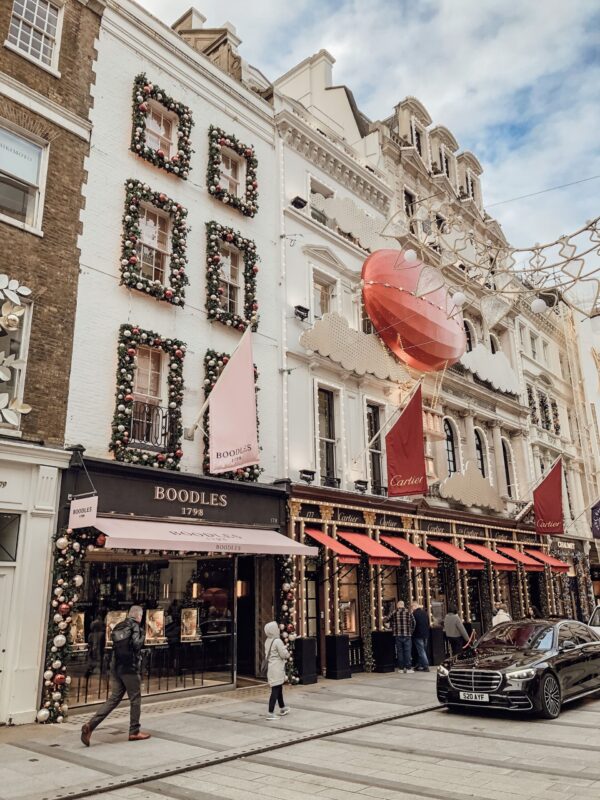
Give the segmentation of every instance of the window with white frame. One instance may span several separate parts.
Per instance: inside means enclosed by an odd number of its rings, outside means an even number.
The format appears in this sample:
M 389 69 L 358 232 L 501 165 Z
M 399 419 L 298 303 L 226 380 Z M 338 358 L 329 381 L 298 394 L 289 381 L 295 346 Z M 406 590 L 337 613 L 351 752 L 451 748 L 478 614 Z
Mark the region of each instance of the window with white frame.
M 496 334 L 490 333 L 489 337 L 490 343 L 490 350 L 493 355 L 501 351 L 500 340 Z
M 5 220 L 29 227 L 39 227 L 42 213 L 40 198 L 43 188 L 46 145 L 19 134 L 13 130 L 0 125 L 0 214 Z
M 481 474 L 485 479 L 486 475 L 486 451 L 483 434 L 479 430 L 475 429 L 474 433 L 475 443 L 475 447 L 477 466 Z
M 337 486 L 336 441 L 335 408 L 335 396 L 332 390 L 318 387 L 318 445 L 320 477 L 323 485 Z
M 220 247 L 219 288 L 219 302 L 221 307 L 227 312 L 231 314 L 239 314 L 241 282 L 241 253 L 237 250 L 233 248 L 229 248 L 224 245 Z
M 324 277 L 315 272 L 313 276 L 312 309 L 314 319 L 321 319 L 327 313 L 332 312 L 333 298 L 333 284 Z
M 458 458 L 458 444 L 457 437 L 454 426 L 448 419 L 444 419 L 444 426 L 445 442 L 448 476 L 457 472 Z
M 468 198 L 476 199 L 476 180 L 470 171 L 471 170 L 466 170 L 465 174 L 466 194 Z
M 170 228 L 168 215 L 148 206 L 140 206 L 139 222 L 141 235 L 137 243 L 137 249 L 139 261 L 140 272 L 151 280 L 165 284 L 165 274 L 170 256 Z
M 134 385 L 133 389 L 134 399 L 146 403 L 154 405 L 159 405 L 161 400 L 162 366 L 162 356 L 161 351 L 155 348 L 141 346 L 138 350 L 136 358 L 136 367 L 134 377 Z
M 451 175 L 450 168 L 450 159 L 448 153 L 444 144 L 440 144 L 440 163 L 442 172 L 450 179 Z
M 5 324 L 0 329 L 0 397 L 2 401 L 2 409 L 0 413 L 0 426 L 19 429 L 20 421 L 20 408 L 22 403 L 25 380 L 27 348 L 31 306 L 27 305 L 12 306 L 4 316 Z
M 538 354 L 538 338 L 535 334 L 531 333 L 530 335 L 531 355 L 534 360 L 537 360 Z
M 147 145 L 154 150 L 161 151 L 166 159 L 170 159 L 174 153 L 176 141 L 175 135 L 179 121 L 177 115 L 169 113 L 159 102 L 150 101 L 148 104 L 149 108 L 146 120 L 146 136 L 145 140 Z
M 374 327 L 372 322 L 367 313 L 363 298 L 361 293 L 360 307 L 361 319 L 361 328 L 362 332 L 366 334 L 370 334 L 374 332 Z
M 508 497 L 512 499 L 515 495 L 515 489 L 514 468 L 511 449 L 506 439 L 502 438 L 501 440 L 503 464 Z
M 475 345 L 476 341 L 476 337 L 474 328 L 472 324 L 469 320 L 464 319 L 463 322 L 466 340 L 466 351 L 471 352 Z
M 58 62 L 58 44 L 62 13 L 62 3 L 50 2 L 46 0 L 14 0 L 7 39 L 9 43 L 32 59 L 38 61 L 45 66 L 55 70 Z
M 237 156 L 231 151 L 224 149 L 221 152 L 220 183 L 226 190 L 229 194 L 235 197 L 241 197 L 245 188 L 245 177 L 244 172 L 245 160 Z
M 380 434 L 381 424 L 381 407 L 375 404 L 369 403 L 367 406 L 367 430 L 371 491 L 378 494 L 381 492 L 382 482 L 382 439 Z

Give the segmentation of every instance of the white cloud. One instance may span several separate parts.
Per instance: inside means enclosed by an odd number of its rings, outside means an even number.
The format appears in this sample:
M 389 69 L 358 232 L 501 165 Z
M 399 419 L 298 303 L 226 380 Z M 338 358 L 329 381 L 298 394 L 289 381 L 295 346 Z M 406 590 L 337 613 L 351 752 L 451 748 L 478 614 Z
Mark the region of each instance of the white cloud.
M 597 132 L 600 127 L 600 68 L 596 42 L 600 19 L 597 6 L 584 0 L 508 3 L 497 0 L 422 0 L 418 2 L 377 0 L 365 4 L 354 0 L 296 0 L 292 3 L 264 0 L 251 5 L 236 0 L 226 3 L 209 0 L 198 5 L 209 25 L 218 26 L 227 19 L 236 26 L 243 56 L 272 79 L 324 46 L 335 56 L 334 81 L 350 86 L 362 110 L 373 119 L 385 118 L 400 99 L 409 94 L 420 98 L 435 122 L 450 128 L 463 148 L 474 151 L 484 166 L 484 200 L 489 204 L 600 173 L 600 150 L 597 145 Z M 490 208 L 514 243 L 521 246 L 558 237 L 598 214 L 599 180 L 533 198 Z M 145 0 L 144 6 L 169 24 L 189 7 L 191 0 Z

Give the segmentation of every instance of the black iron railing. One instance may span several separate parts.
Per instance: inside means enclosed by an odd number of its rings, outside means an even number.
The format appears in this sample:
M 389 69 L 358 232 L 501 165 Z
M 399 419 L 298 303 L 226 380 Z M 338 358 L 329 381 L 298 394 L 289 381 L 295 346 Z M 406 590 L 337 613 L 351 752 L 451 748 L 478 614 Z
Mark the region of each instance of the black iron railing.
M 176 426 L 173 414 L 169 409 L 153 404 L 134 400 L 131 421 L 130 438 L 131 443 L 149 450 L 167 450 L 175 448 L 177 444 L 175 432 Z

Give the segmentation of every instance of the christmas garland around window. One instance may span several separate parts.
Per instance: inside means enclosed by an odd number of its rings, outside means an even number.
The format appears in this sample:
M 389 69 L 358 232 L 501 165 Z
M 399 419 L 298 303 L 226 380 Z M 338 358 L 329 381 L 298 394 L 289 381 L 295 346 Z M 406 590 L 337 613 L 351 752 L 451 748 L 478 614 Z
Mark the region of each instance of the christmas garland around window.
M 144 73 L 140 73 L 134 80 L 133 95 L 133 120 L 131 146 L 131 150 L 154 165 L 186 180 L 190 170 L 190 160 L 192 152 L 190 136 L 193 125 L 192 113 L 188 107 L 172 98 L 156 85 L 149 81 Z M 146 144 L 146 137 L 147 117 L 150 110 L 151 100 L 159 103 L 165 110 L 177 116 L 177 150 L 170 158 L 162 149 L 153 149 Z
M 86 552 L 105 545 L 106 536 L 93 528 L 82 528 L 77 530 L 68 529 L 57 532 L 53 538 L 53 556 L 52 591 L 47 636 L 43 690 L 41 706 L 37 713 L 37 721 L 41 723 L 63 723 L 68 713 L 68 694 L 72 678 L 67 672 L 72 650 L 70 641 L 69 630 L 79 599 L 79 593 L 83 584 L 82 565 Z
M 121 267 L 121 284 L 159 299 L 178 305 L 184 306 L 185 292 L 184 288 L 189 282 L 186 272 L 186 250 L 188 227 L 186 223 L 187 210 L 163 193 L 151 190 L 147 184 L 134 179 L 126 181 L 126 195 L 123 221 Z M 140 213 L 142 204 L 149 205 L 169 215 L 171 252 L 168 269 L 168 283 L 150 277 L 142 273 L 140 266 L 140 254 L 138 248 L 141 243 Z
M 206 307 L 210 321 L 217 321 L 241 331 L 245 330 L 248 325 L 252 325 L 252 329 L 256 331 L 258 324 L 257 281 L 256 276 L 259 270 L 256 247 L 253 241 L 244 237 L 233 229 L 213 221 L 206 224 L 207 236 L 207 294 Z M 223 245 L 232 246 L 240 251 L 244 263 L 243 278 L 244 314 L 234 313 L 222 307 L 220 300 L 223 291 L 220 285 L 220 267 L 222 260 L 220 249 Z
M 182 455 L 181 442 L 183 434 L 181 419 L 181 409 L 184 389 L 183 372 L 183 364 L 187 346 L 181 341 L 169 338 L 165 340 L 153 331 L 144 330 L 137 326 L 125 324 L 120 327 L 118 350 L 116 402 L 112 425 L 112 436 L 108 447 L 118 461 L 139 464 L 172 470 L 179 470 Z M 140 345 L 162 350 L 168 357 L 168 372 L 167 376 L 168 396 L 168 404 L 167 413 L 170 437 L 169 446 L 157 452 L 150 452 L 131 444 L 131 431 L 134 406 L 133 388 L 137 354 Z
M 550 414 L 550 408 L 548 398 L 546 394 L 542 392 L 538 391 L 538 395 L 541 418 L 542 427 L 546 430 L 551 430 L 552 424 Z
M 228 353 L 220 353 L 210 348 L 205 354 L 204 363 L 205 368 L 204 389 L 205 400 L 214 387 L 220 374 L 230 357 Z M 221 474 L 218 477 L 244 482 L 256 482 L 262 471 L 258 465 L 253 465 Z M 203 429 L 204 433 L 204 448 L 203 471 L 205 475 L 210 475 L 209 436 L 210 415 L 208 409 L 204 415 Z M 255 384 L 255 392 L 260 391 L 257 385 L 258 377 L 258 371 L 255 364 L 254 368 Z M 257 418 L 257 427 L 259 423 Z
M 258 164 L 253 147 L 243 144 L 233 135 L 227 134 L 221 128 L 210 125 L 209 130 L 209 149 L 207 173 L 207 186 L 211 195 L 239 211 L 249 217 L 254 217 L 258 209 L 257 199 L 258 195 L 257 168 Z M 221 185 L 221 169 L 223 149 L 229 150 L 245 160 L 245 183 L 242 196 L 234 195 Z
M 528 385 L 527 387 L 528 403 L 530 411 L 530 415 L 532 424 L 537 425 L 539 424 L 539 419 L 537 405 L 535 398 L 534 392 L 532 387 Z
M 560 435 L 561 431 L 559 412 L 557 402 L 553 399 L 550 401 L 552 413 L 552 420 L 554 432 L 556 435 Z
M 297 637 L 296 630 L 296 582 L 294 557 L 289 555 L 279 557 L 279 583 L 280 587 L 279 608 L 279 621 L 280 636 L 283 642 L 287 647 L 292 657 L 286 662 L 286 683 L 297 684 L 301 681 L 294 659 L 294 644 Z

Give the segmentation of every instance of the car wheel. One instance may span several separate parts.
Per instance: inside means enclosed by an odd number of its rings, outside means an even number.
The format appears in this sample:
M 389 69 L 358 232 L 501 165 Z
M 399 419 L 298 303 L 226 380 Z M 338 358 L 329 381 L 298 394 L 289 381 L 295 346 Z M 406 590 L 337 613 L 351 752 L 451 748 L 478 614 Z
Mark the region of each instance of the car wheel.
M 559 716 L 561 708 L 561 693 L 559 684 L 557 678 L 551 673 L 546 673 L 543 677 L 540 686 L 540 715 L 546 719 L 555 719 Z

